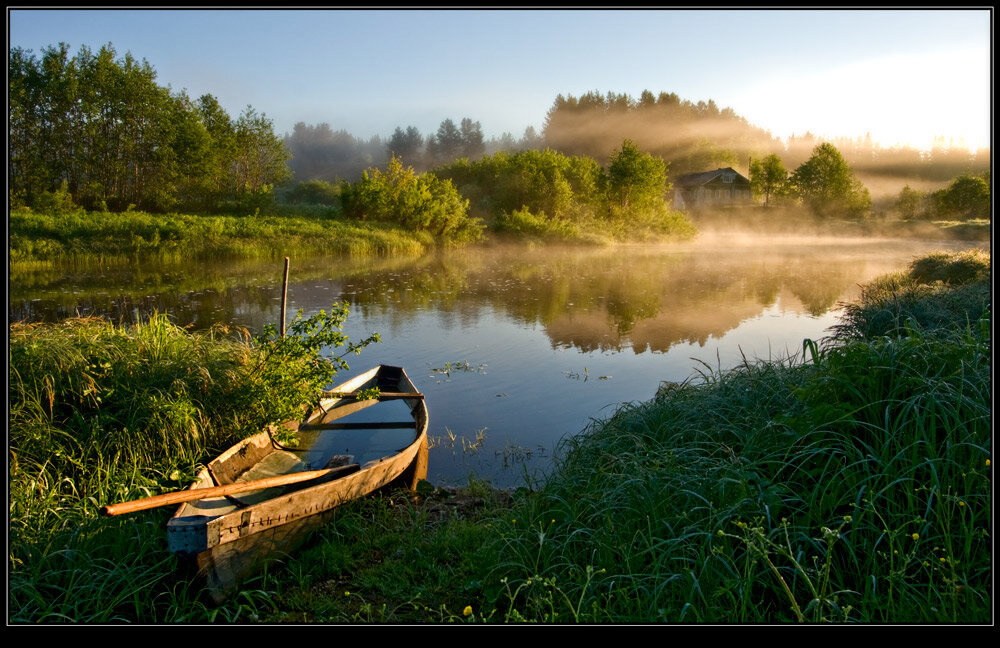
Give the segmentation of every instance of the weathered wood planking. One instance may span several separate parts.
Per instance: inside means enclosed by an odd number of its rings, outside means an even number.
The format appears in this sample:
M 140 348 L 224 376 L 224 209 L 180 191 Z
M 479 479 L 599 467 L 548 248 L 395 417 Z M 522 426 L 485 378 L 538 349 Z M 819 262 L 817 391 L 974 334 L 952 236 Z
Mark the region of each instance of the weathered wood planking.
M 230 495 L 209 497 L 182 504 L 168 524 L 168 539 L 171 549 L 183 557 L 193 557 L 209 592 L 216 601 L 222 601 L 238 583 L 272 557 L 293 550 L 310 531 L 324 523 L 334 509 L 343 503 L 366 495 L 392 484 L 413 488 L 427 473 L 428 446 L 427 441 L 428 415 L 424 399 L 401 368 L 382 365 L 341 385 L 335 390 L 339 395 L 377 387 L 402 399 L 409 408 L 413 421 L 406 424 L 414 429 L 413 441 L 397 453 L 363 464 L 357 472 L 295 486 L 287 486 L 235 496 Z M 266 431 L 235 444 L 199 473 L 194 490 L 235 483 L 273 453 L 288 453 L 290 449 L 279 446 Z M 360 400 L 327 395 L 300 421 L 286 423 L 284 427 L 293 430 L 332 425 L 336 419 L 378 403 L 376 399 Z

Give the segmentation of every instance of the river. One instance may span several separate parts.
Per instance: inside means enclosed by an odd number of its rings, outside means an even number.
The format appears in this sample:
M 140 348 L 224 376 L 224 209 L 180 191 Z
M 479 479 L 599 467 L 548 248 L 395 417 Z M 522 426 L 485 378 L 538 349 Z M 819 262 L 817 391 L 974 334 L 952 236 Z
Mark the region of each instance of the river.
M 662 381 L 698 380 L 698 372 L 732 367 L 746 360 L 780 358 L 800 352 L 804 338 L 821 339 L 836 321 L 841 303 L 859 296 L 859 284 L 884 273 L 903 269 L 914 257 L 935 249 L 960 249 L 972 245 L 939 241 L 786 237 L 747 237 L 732 235 L 673 245 L 634 245 L 611 248 L 492 247 L 447 251 L 420 258 L 383 259 L 299 258 L 291 252 L 287 320 L 300 308 L 307 315 L 343 300 L 351 306 L 345 331 L 353 341 L 378 331 L 383 341 L 350 358 L 350 376 L 378 364 L 401 364 L 425 396 L 430 413 L 429 480 L 436 485 L 462 485 L 473 475 L 503 489 L 538 482 L 551 470 L 560 439 L 582 432 L 592 420 L 608 417 L 620 404 L 651 399 Z M 102 265 L 13 273 L 10 277 L 9 318 L 40 321 L 91 313 L 129 322 L 154 310 L 168 313 L 175 323 L 201 329 L 215 322 L 236 323 L 257 332 L 267 323 L 279 323 L 283 260 Z

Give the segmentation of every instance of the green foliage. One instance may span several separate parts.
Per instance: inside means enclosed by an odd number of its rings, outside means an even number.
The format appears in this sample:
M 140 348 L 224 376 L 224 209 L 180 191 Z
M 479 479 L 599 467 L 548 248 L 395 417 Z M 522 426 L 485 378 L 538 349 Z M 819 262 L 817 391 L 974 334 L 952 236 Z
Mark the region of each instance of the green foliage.
M 912 262 L 909 273 L 890 274 L 876 279 L 863 286 L 860 298 L 855 302 L 846 305 L 841 320 L 833 329 L 840 339 L 869 339 L 883 335 L 906 336 L 916 330 L 941 328 L 955 322 L 978 322 L 989 318 L 991 306 L 990 265 L 990 254 L 978 249 L 958 253 L 942 252 L 929 254 Z
M 10 115 L 10 193 L 19 203 L 41 209 L 47 192 L 55 192 L 64 180 L 74 203 L 90 208 L 104 206 L 123 211 L 130 205 L 161 212 L 182 204 L 202 208 L 218 206 L 220 199 L 237 200 L 288 178 L 287 155 L 273 133 L 270 121 L 248 108 L 235 123 L 209 94 L 201 98 L 196 106 L 186 95 L 157 85 L 155 70 L 147 61 L 137 62 L 129 53 L 120 58 L 109 43 L 95 52 L 84 46 L 72 57 L 67 44 L 45 48 L 40 58 L 21 48 L 12 48 L 9 64 Z
M 700 382 L 667 383 L 653 401 L 626 406 L 563 445 L 559 466 L 543 488 L 498 518 L 498 567 L 493 578 L 506 586 L 483 606 L 503 618 L 529 621 L 642 622 L 986 622 L 990 613 L 990 418 L 991 401 L 989 320 L 971 321 L 957 314 L 928 328 L 911 327 L 904 338 L 892 333 L 807 344 L 811 359 L 748 363 L 730 372 L 702 372 Z
M 536 215 L 544 214 L 549 218 L 574 222 L 580 222 L 595 218 L 601 205 L 602 173 L 599 165 L 593 159 L 569 157 L 550 150 L 540 151 L 531 150 L 512 153 L 496 153 L 473 162 L 462 160 L 436 170 L 438 176 L 451 179 L 471 202 L 473 213 L 490 223 L 502 214 L 525 209 Z
M 356 352 L 378 337 L 351 344 L 338 330 L 347 314 L 344 306 L 335 304 L 331 312 L 296 318 L 283 339 L 272 328 L 254 341 L 246 331 L 219 326 L 201 333 L 188 333 L 160 314 L 129 328 L 97 319 L 73 319 L 50 325 L 12 325 L 10 331 L 9 374 L 10 534 L 8 572 L 11 619 L 21 623 L 56 622 L 163 622 L 210 618 L 213 613 L 195 600 L 198 591 L 178 572 L 176 558 L 168 552 L 161 531 L 169 512 L 161 509 L 121 520 L 98 519 L 99 506 L 184 488 L 205 461 L 240 438 L 299 414 L 344 364 L 344 354 Z M 331 356 L 338 347 L 345 347 L 341 357 Z
M 783 165 L 781 159 L 775 154 L 770 154 L 761 160 L 753 159 L 750 165 L 750 175 L 751 189 L 755 194 L 764 198 L 764 207 L 768 206 L 771 199 L 785 192 L 788 180 L 788 172 Z
M 990 280 L 991 268 L 991 256 L 989 252 L 975 248 L 960 252 L 937 252 L 928 254 L 913 261 L 910 268 L 910 276 L 915 282 L 927 284 L 940 281 L 947 284 L 956 285 L 966 284 L 974 282 L 986 282 Z
M 990 218 L 990 184 L 985 178 L 965 173 L 958 177 L 946 188 L 934 193 L 931 197 L 936 217 L 943 219 L 975 219 L 979 218 L 986 219 Z
M 283 200 L 291 204 L 310 204 L 331 206 L 339 204 L 340 199 L 341 185 L 318 180 L 309 180 L 296 183 L 284 194 Z
M 351 354 L 357 355 L 365 347 L 381 340 L 377 333 L 358 343 L 350 343 L 342 328 L 349 312 L 346 304 L 334 304 L 329 313 L 323 310 L 305 319 L 300 309 L 284 334 L 269 323 L 262 335 L 256 338 L 255 346 L 261 355 L 251 373 L 258 381 L 253 389 L 246 390 L 238 396 L 249 412 L 256 412 L 261 425 L 297 418 L 301 415 L 303 404 L 312 404 L 324 387 L 329 387 L 337 373 L 350 368 L 344 358 Z M 332 355 L 333 351 L 345 347 L 339 356 Z
M 870 209 L 871 201 L 869 191 L 861 184 L 840 153 L 832 144 L 824 143 L 814 147 L 812 156 L 795 170 L 791 177 L 790 181 L 798 195 L 815 214 L 822 216 L 843 216 L 858 217 L 863 215 Z
M 497 232 L 504 234 L 510 234 L 522 238 L 535 238 L 553 240 L 572 240 L 578 238 L 580 233 L 578 228 L 570 221 L 558 219 L 549 219 L 544 214 L 538 215 L 533 214 L 525 208 L 508 213 L 504 212 L 498 217 L 494 226 Z
M 925 195 L 921 192 L 913 189 L 908 185 L 905 185 L 898 195 L 894 205 L 901 218 L 907 220 L 911 220 L 917 218 L 921 215 L 923 203 L 925 199 Z
M 612 153 L 607 172 L 607 185 L 611 203 L 627 213 L 632 209 L 641 210 L 650 208 L 663 203 L 665 192 L 670 189 L 667 180 L 667 165 L 660 159 L 640 151 L 633 141 L 626 139 L 620 148 Z
M 399 225 L 351 222 L 333 217 L 329 209 L 314 210 L 290 207 L 284 216 L 198 216 L 187 214 L 160 215 L 133 211 L 119 214 L 76 211 L 72 212 L 38 213 L 25 209 L 11 210 L 9 220 L 9 248 L 11 263 L 51 263 L 77 259 L 106 260 L 126 258 L 176 260 L 195 258 L 258 258 L 279 257 L 294 249 L 299 253 L 333 253 L 353 255 L 416 255 L 434 244 L 429 234 L 403 230 Z
M 616 153 L 613 180 L 593 158 L 568 156 L 551 150 L 496 153 L 474 162 L 462 160 L 437 170 L 436 174 L 452 179 L 470 201 L 473 211 L 500 232 L 583 241 L 598 238 L 686 237 L 693 234 L 694 228 L 684 215 L 667 209 L 663 194 L 667 187 L 664 163 L 627 143 Z
M 366 172 L 359 182 L 346 184 L 341 194 L 344 211 L 350 218 L 396 223 L 404 227 L 430 233 L 440 243 L 460 243 L 481 239 L 483 226 L 479 220 L 468 215 L 468 201 L 461 197 L 450 180 L 443 180 L 430 173 L 418 174 L 410 167 L 404 167 L 400 159 L 394 156 L 384 171 L 375 167 Z

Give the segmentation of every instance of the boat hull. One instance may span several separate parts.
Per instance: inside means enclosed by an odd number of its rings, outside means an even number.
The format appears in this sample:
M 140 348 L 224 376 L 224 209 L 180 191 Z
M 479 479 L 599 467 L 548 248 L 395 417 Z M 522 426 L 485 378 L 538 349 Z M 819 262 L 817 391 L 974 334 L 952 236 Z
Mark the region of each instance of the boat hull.
M 401 368 L 380 366 L 332 390 L 340 394 L 376 386 L 385 391 L 414 393 L 414 398 L 400 397 L 409 408 L 414 430 L 412 441 L 398 452 L 366 463 L 348 474 L 339 473 L 286 488 L 252 492 L 248 495 L 213 497 L 182 504 L 167 525 L 169 547 L 182 559 L 195 565 L 198 576 L 204 579 L 206 590 L 216 602 L 224 601 L 241 582 L 271 561 L 295 550 L 313 531 L 326 523 L 336 508 L 346 502 L 363 497 L 390 485 L 413 489 L 420 480 L 426 478 L 428 449 L 427 442 L 428 412 L 422 398 Z M 192 489 L 205 488 L 236 482 L 259 466 L 267 463 L 292 465 L 307 450 L 290 449 L 280 445 L 265 431 L 238 443 L 211 462 L 199 475 Z M 338 419 L 380 402 L 374 399 L 361 401 L 339 396 L 324 399 L 301 420 L 285 423 L 292 430 L 333 427 Z M 300 471 L 311 467 L 299 461 L 288 472 Z

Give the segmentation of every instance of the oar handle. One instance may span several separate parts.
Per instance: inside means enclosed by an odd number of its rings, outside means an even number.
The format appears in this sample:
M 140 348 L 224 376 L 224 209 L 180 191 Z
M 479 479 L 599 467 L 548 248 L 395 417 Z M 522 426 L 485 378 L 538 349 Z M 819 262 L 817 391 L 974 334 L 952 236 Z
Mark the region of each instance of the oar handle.
M 101 514 L 107 516 L 119 515 L 163 506 L 214 497 L 302 482 L 342 472 L 352 471 L 360 467 L 358 463 L 328 469 L 300 472 L 252 481 L 236 483 L 213 487 L 184 490 L 105 506 L 100 509 Z

